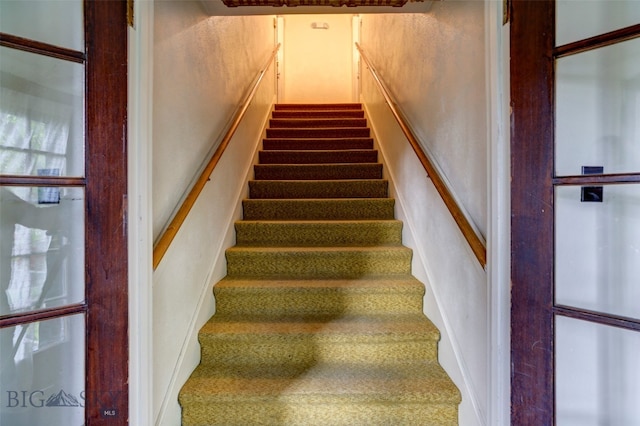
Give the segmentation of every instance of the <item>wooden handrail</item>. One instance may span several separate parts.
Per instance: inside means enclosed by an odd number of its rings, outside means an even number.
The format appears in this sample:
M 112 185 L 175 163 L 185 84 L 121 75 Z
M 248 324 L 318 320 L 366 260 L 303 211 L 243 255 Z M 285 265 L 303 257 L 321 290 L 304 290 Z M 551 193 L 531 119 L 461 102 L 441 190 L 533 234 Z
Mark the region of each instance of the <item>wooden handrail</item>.
M 279 43 L 272 52 L 269 58 L 259 73 L 237 112 L 233 120 L 221 141 L 196 181 L 169 224 L 157 241 L 154 246 L 153 253 L 153 269 L 155 270 L 160 263 L 162 259 L 195 203 L 224 152 L 236 131 L 255 95 L 266 72 L 275 58 L 280 45 Z
M 456 201 L 446 183 L 439 173 L 433 162 L 421 146 L 400 110 L 392 99 L 389 91 L 360 45 L 356 42 L 356 46 L 373 77 L 385 100 L 398 124 L 406 137 L 448 209 L 471 248 L 481 266 L 485 269 L 486 263 L 486 247 L 483 239 L 469 221 L 461 208 Z

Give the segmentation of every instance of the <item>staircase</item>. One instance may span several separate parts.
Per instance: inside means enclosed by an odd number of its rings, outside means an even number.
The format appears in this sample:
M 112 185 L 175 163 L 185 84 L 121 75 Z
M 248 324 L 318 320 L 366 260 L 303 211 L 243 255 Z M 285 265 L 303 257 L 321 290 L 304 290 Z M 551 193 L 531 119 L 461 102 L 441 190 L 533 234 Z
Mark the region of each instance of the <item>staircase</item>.
M 437 362 L 438 331 L 422 312 L 424 286 L 411 275 L 411 250 L 401 245 L 401 222 L 394 219 L 394 200 L 388 197 L 388 183 L 384 178 L 360 104 L 276 105 L 249 186 L 249 198 L 243 201 L 244 219 L 236 223 L 237 244 L 226 251 L 228 275 L 213 287 L 218 311 L 200 331 L 202 360 L 179 394 L 184 425 L 456 425 L 460 393 Z

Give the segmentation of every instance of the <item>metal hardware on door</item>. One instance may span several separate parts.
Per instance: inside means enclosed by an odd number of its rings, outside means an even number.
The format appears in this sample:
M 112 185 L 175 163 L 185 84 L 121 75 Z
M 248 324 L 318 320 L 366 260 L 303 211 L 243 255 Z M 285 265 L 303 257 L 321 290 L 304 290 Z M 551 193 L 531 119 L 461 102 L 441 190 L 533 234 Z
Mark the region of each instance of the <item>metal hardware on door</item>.
M 581 202 L 603 202 L 603 186 L 582 186 L 581 189 Z M 586 175 L 603 174 L 603 170 L 604 170 L 602 166 L 582 166 L 582 175 Z

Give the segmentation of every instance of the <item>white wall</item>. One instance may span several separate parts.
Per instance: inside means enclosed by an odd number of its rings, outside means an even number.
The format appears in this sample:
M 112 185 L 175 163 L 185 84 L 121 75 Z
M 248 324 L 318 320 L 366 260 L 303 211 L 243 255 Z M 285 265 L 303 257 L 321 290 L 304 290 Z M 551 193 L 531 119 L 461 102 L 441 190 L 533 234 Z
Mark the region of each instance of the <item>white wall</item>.
M 353 15 L 342 14 L 340 15 L 288 15 L 282 18 L 283 28 L 279 29 L 284 33 L 283 53 L 284 59 L 280 84 L 284 85 L 283 98 L 278 101 L 283 103 L 300 102 L 357 102 L 353 97 L 353 78 L 352 55 L 353 49 L 351 24 Z M 315 23 L 318 28 L 311 27 Z
M 436 3 L 428 15 L 364 15 L 361 36 L 363 47 L 411 123 L 424 147 L 433 153 L 456 195 L 482 233 L 487 231 L 487 118 L 488 99 L 485 77 L 485 6 L 482 1 Z M 404 242 L 414 250 L 414 275 L 426 283 L 425 312 L 441 331 L 440 362 L 461 390 L 463 397 L 459 412 L 460 425 L 487 424 L 488 398 L 488 300 L 487 275 L 478 263 L 406 140 L 402 138 L 367 71 L 362 69 L 362 96 L 367 108 L 393 184 L 398 206 L 398 217 L 405 222 Z
M 208 17 L 199 2 L 178 1 L 173 2 L 155 1 L 154 93 L 153 130 L 153 229 L 156 237 L 212 145 L 216 142 L 249 85 L 272 52 L 274 38 L 273 17 Z M 199 361 L 200 352 L 196 333 L 214 312 L 212 285 L 225 275 L 224 249 L 234 244 L 233 221 L 241 216 L 240 201 L 246 190 L 246 181 L 263 126 L 275 95 L 274 72 L 272 68 L 267 74 L 243 125 L 239 128 L 191 213 L 153 276 L 153 407 L 155 424 L 175 425 L 180 423 L 180 410 L 177 400 L 179 390 Z

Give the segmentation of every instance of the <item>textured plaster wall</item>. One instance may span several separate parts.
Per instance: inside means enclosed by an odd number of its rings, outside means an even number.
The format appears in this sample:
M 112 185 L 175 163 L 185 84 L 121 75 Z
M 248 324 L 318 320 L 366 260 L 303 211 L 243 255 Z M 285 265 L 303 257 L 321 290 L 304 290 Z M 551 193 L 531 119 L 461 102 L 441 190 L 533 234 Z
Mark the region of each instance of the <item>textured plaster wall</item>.
M 153 230 L 156 238 L 211 147 L 215 145 L 246 91 L 273 49 L 273 16 L 237 17 L 211 17 L 205 14 L 199 2 L 181 1 L 155 1 L 155 17 L 153 143 Z M 198 331 L 215 310 L 212 285 L 226 274 L 224 249 L 234 244 L 233 221 L 241 215 L 240 202 L 246 191 L 246 182 L 260 135 L 275 95 L 275 72 L 271 66 L 245 119 L 222 157 L 200 197 L 153 276 L 153 401 L 154 425 L 180 425 L 180 409 L 177 400 L 179 390 L 199 361 Z
M 208 151 L 219 136 L 221 130 L 229 120 L 251 81 L 270 54 L 274 40 L 273 17 L 213 17 L 206 15 L 199 1 L 157 1 L 155 6 L 154 89 L 153 203 L 154 215 L 154 237 L 159 234 Z
M 436 2 L 429 14 L 395 15 L 363 15 L 361 44 L 411 123 L 424 147 L 433 153 L 456 195 L 478 228 L 485 234 L 487 229 L 487 98 L 485 77 L 484 4 L 478 1 L 456 1 L 452 2 Z M 362 69 L 362 94 L 384 157 L 398 203 L 398 215 L 405 223 L 404 241 L 414 249 L 414 274 L 426 284 L 425 313 L 441 329 L 440 361 L 462 391 L 463 401 L 460 407 L 460 425 L 486 424 L 488 405 L 488 348 L 487 275 L 479 265 L 408 143 L 401 135 L 367 71 Z

